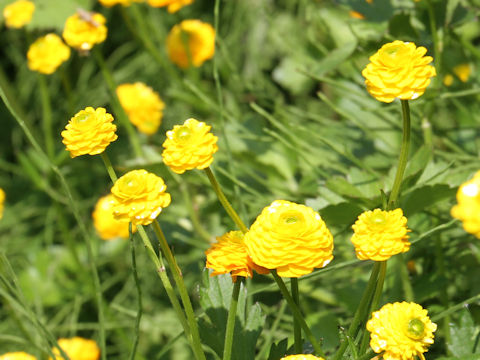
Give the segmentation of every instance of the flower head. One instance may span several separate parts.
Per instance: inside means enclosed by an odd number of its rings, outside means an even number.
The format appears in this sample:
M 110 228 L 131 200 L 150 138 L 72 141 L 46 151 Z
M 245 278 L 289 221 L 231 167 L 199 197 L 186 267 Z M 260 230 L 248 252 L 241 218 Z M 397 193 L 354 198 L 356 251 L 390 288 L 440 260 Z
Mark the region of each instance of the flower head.
M 58 344 L 71 360 L 98 360 L 100 357 L 100 350 L 98 346 L 94 340 L 87 339 L 79 337 L 75 337 L 71 338 L 62 338 L 58 340 Z M 55 346 L 52 350 L 55 356 L 55 360 L 62 360 L 64 359 L 59 350 Z
M 186 170 L 199 169 L 206 169 L 213 161 L 213 154 L 219 149 L 216 143 L 218 138 L 210 132 L 211 126 L 192 118 L 186 120 L 183 125 L 175 125 L 174 128 L 166 133 L 167 138 L 163 144 L 164 149 L 162 155 L 164 163 L 172 169 L 176 174 L 183 174 Z
M 82 10 L 67 18 L 62 35 L 66 43 L 70 46 L 81 51 L 89 51 L 94 45 L 102 42 L 106 39 L 107 33 L 107 27 L 105 26 L 106 20 L 102 14 L 96 13 L 92 13 Z
M 108 195 L 101 197 L 97 202 L 94 210 L 92 214 L 95 229 L 102 240 L 111 240 L 119 237 L 122 238 L 129 238 L 129 224 L 115 219 L 113 213 L 115 201 L 113 194 L 108 194 Z M 134 224 L 131 231 L 136 232 L 136 226 Z
M 428 64 L 434 60 L 429 56 L 424 56 L 428 50 L 423 47 L 418 47 L 413 43 L 396 40 L 396 41 L 383 45 L 374 55 L 370 57 L 370 62 L 362 72 L 369 93 L 378 100 L 383 102 L 390 103 L 396 98 L 403 100 L 412 100 L 417 98 L 424 94 L 426 88 L 430 83 L 430 78 L 436 75 L 435 68 Z
M 169 13 L 174 13 L 181 9 L 183 7 L 191 4 L 195 0 L 147 0 L 149 5 L 155 7 L 163 7 L 168 6 L 168 9 L 167 7 Z
M 117 139 L 116 131 L 116 127 L 113 123 L 113 116 L 105 111 L 105 109 L 100 107 L 96 109 L 88 107 L 76 114 L 69 122 L 66 126 L 66 130 L 62 131 L 63 142 L 66 146 L 66 150 L 68 150 L 72 158 L 78 156 L 87 154 L 94 155 L 102 153 L 109 144 Z
M 70 48 L 64 44 L 60 37 L 54 33 L 50 33 L 45 36 L 38 38 L 35 42 L 31 44 L 27 52 L 28 66 L 30 70 L 39 72 L 45 74 L 51 74 L 55 72 L 58 67 L 70 57 Z
M 427 310 L 423 309 L 420 305 L 413 303 L 401 302 L 385 304 L 381 309 L 373 313 L 366 326 L 371 336 L 370 345 L 374 352 L 379 353 L 383 353 L 383 359 L 388 360 L 412 360 L 416 356 L 423 360 L 425 360 L 423 353 L 427 351 L 428 347 L 434 342 L 433 335 L 437 327 L 435 323 L 432 323 L 427 314 Z
M 359 259 L 364 260 L 370 259 L 377 261 L 384 261 L 394 255 L 408 251 L 410 247 L 408 240 L 409 236 L 406 234 L 410 231 L 407 227 L 407 218 L 403 216 L 402 209 L 399 208 L 391 211 L 386 211 L 379 209 L 363 212 L 352 227 L 354 231 L 354 235 L 352 236 L 351 240 L 355 247 L 356 254 Z
M 3 216 L 4 205 L 5 199 L 5 193 L 3 189 L 1 187 L 0 189 L 0 220 Z
M 165 192 L 167 188 L 162 178 L 154 174 L 142 169 L 143 170 L 134 170 L 127 173 L 117 180 L 111 190 L 115 200 L 113 207 L 114 211 L 113 214 L 116 219 L 125 222 L 131 222 L 135 225 L 147 225 L 153 222 L 163 209 L 169 205 L 171 201 L 170 194 Z
M 28 0 L 18 0 L 6 6 L 3 11 L 3 15 L 5 19 L 5 23 L 7 27 L 14 28 L 20 28 L 30 23 L 32 17 L 35 9 L 35 6 L 33 2 Z
M 199 20 L 185 20 L 174 26 L 171 30 L 167 38 L 167 50 L 169 58 L 177 65 L 182 68 L 186 68 L 192 65 L 196 67 L 200 66 L 207 60 L 213 57 L 215 50 L 215 32 L 212 26 Z
M 480 239 L 480 171 L 478 171 L 472 179 L 462 184 L 457 191 L 457 205 L 453 206 L 451 210 L 451 215 L 455 218 L 461 220 L 465 231 L 474 235 Z
M 282 358 L 281 360 L 324 360 L 323 358 L 314 356 L 315 355 L 307 354 L 299 354 L 297 355 L 290 355 Z
M 154 134 L 160 125 L 163 114 L 162 112 L 165 106 L 159 95 L 144 83 L 138 82 L 132 84 L 123 84 L 118 86 L 116 90 L 117 95 L 121 104 L 128 116 L 131 122 L 138 128 L 140 132 L 150 135 Z
M 277 200 L 263 210 L 257 218 L 245 236 L 245 244 L 249 255 L 256 264 L 269 269 L 276 269 L 278 274 L 283 277 L 299 277 L 312 272 L 314 268 L 321 268 L 327 265 L 333 258 L 333 237 L 318 213 L 309 207 L 284 200 Z
M 2 355 L 0 355 L 0 360 L 36 360 L 36 358 L 35 357 L 24 352 L 10 352 Z
M 257 265 L 252 261 L 248 255 L 244 242 L 244 234 L 240 231 L 231 231 L 219 237 L 216 238 L 217 243 L 212 244 L 210 248 L 205 253 L 207 258 L 206 263 L 206 267 L 214 270 L 211 274 L 211 276 L 222 274 L 231 273 L 232 280 L 236 281 L 237 276 L 248 277 L 252 277 L 254 268 L 259 274 L 268 274 L 268 270 Z
M 466 63 L 464 63 L 462 64 L 456 65 L 453 69 L 454 74 L 463 82 L 467 82 L 471 74 L 472 69 L 471 68 L 470 64 Z
M 106 7 L 111 7 L 118 4 L 124 6 L 130 6 L 132 2 L 141 2 L 144 0 L 99 0 L 100 4 Z

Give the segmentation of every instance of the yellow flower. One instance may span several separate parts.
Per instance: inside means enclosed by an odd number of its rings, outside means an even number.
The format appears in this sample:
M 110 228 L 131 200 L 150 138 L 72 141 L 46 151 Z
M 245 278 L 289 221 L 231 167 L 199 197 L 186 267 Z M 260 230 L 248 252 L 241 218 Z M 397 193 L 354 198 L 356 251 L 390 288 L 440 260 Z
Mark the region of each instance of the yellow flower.
M 36 360 L 36 358 L 35 357 L 24 352 L 10 352 L 2 355 L 0 355 L 0 360 Z
M 351 10 L 349 12 L 350 17 L 356 19 L 364 20 L 365 18 L 365 16 L 361 13 L 357 11 Z
M 314 268 L 321 268 L 327 265 L 333 258 L 333 237 L 318 213 L 309 207 L 284 200 L 277 200 L 263 210 L 257 218 L 245 236 L 245 244 L 249 255 L 256 264 L 269 269 L 276 269 L 278 274 L 283 277 L 298 277 L 312 272 Z
M 409 236 L 406 234 L 410 231 L 407 227 L 407 218 L 403 216 L 403 210 L 398 208 L 391 211 L 386 211 L 378 209 L 364 212 L 360 215 L 353 226 L 354 234 L 351 239 L 352 243 L 354 244 L 357 257 L 361 260 L 367 260 L 384 261 L 394 255 L 408 251 L 410 247 L 408 240 Z
M 266 274 L 270 271 L 255 264 L 248 255 L 244 242 L 244 234 L 240 231 L 231 231 L 219 237 L 216 238 L 217 243 L 212 244 L 210 248 L 205 252 L 206 256 L 206 267 L 213 270 L 211 276 L 222 274 L 231 273 L 232 279 L 235 283 L 237 276 L 248 277 L 253 277 L 253 269 L 262 274 Z
M 418 47 L 413 43 L 396 40 L 396 41 L 383 45 L 374 55 L 370 57 L 370 62 L 362 72 L 369 93 L 378 100 L 383 102 L 390 103 L 396 98 L 403 100 L 412 100 L 417 98 L 424 94 L 426 88 L 430 83 L 430 78 L 437 75 L 434 67 L 428 64 L 434 60 L 429 56 L 424 56 L 427 51 L 425 47 Z
M 99 0 L 100 4 L 106 7 L 111 7 L 117 4 L 119 4 L 123 6 L 130 6 L 132 2 L 143 2 L 143 0 Z
M 428 347 L 434 342 L 433 335 L 437 327 L 435 323 L 432 323 L 427 314 L 427 310 L 423 309 L 420 305 L 413 303 L 401 302 L 385 304 L 381 309 L 373 313 L 366 326 L 371 336 L 370 345 L 374 352 L 382 354 L 384 360 L 413 360 L 415 356 L 425 360 L 423 353 L 427 351 Z
M 202 22 L 199 20 L 185 20 L 174 26 L 171 30 L 167 37 L 167 50 L 169 58 L 177 65 L 182 68 L 187 68 L 191 64 L 196 67 L 200 66 L 207 60 L 213 57 L 215 50 L 215 33 L 214 29 L 210 24 Z
M 113 212 L 115 200 L 113 194 L 108 194 L 108 195 L 101 197 L 97 202 L 94 210 L 92 214 L 95 229 L 102 240 L 111 240 L 119 237 L 122 238 L 129 238 L 129 227 L 128 223 L 122 222 L 114 218 Z M 134 224 L 131 231 L 136 232 L 136 226 Z
M 7 27 L 14 28 L 20 28 L 30 23 L 35 7 L 34 3 L 32 1 L 24 0 L 19 0 L 5 6 L 3 11 L 3 15 L 5 19 L 5 23 Z
M 169 205 L 171 201 L 170 194 L 165 192 L 167 188 L 162 178 L 142 169 L 131 171 L 119 178 L 115 183 L 111 190 L 115 200 L 113 206 L 114 210 L 113 214 L 116 219 L 125 222 L 131 222 L 135 225 L 147 225 L 153 222 L 163 209 Z
M 174 13 L 181 9 L 183 7 L 187 5 L 190 5 L 195 0 L 147 0 L 149 5 L 155 7 L 163 7 L 168 6 L 168 9 L 167 7 L 169 13 Z
M 290 355 L 282 358 L 281 360 L 324 360 L 323 358 L 314 356 L 315 355 L 307 354 L 299 354 L 297 355 Z
M 0 219 L 2 219 L 3 215 L 4 208 L 5 196 L 6 198 L 4 190 L 1 187 L 0 189 Z
M 77 50 L 86 51 L 90 50 L 94 45 L 102 42 L 106 39 L 107 33 L 107 27 L 105 26 L 106 20 L 104 16 L 98 13 L 90 13 L 84 10 L 81 10 L 67 18 L 62 35 L 66 43 L 70 46 L 77 49 Z
M 443 83 L 444 85 L 448 87 L 452 85 L 454 80 L 453 76 L 451 74 L 447 74 L 444 76 Z
M 116 127 L 113 123 L 113 116 L 105 111 L 105 109 L 100 107 L 96 109 L 88 107 L 76 114 L 69 122 L 66 126 L 66 130 L 62 131 L 63 142 L 66 146 L 66 150 L 68 150 L 72 158 L 78 156 L 87 154 L 94 155 L 102 153 L 109 144 L 117 139 L 116 131 Z
M 210 132 L 211 127 L 202 122 L 197 121 L 196 119 L 191 118 L 186 120 L 183 125 L 175 125 L 174 128 L 166 133 L 167 138 L 163 144 L 164 149 L 162 155 L 164 163 L 172 169 L 176 174 L 183 174 L 186 170 L 199 169 L 206 169 L 213 161 L 213 154 L 219 149 L 216 143 L 218 138 Z
M 140 132 L 150 135 L 154 134 L 160 125 L 163 114 L 162 111 L 164 109 L 165 105 L 157 93 L 140 81 L 133 84 L 123 84 L 118 86 L 116 90 L 117 95 L 121 104 L 128 116 L 131 122 L 138 128 Z
M 480 239 L 480 171 L 478 171 L 472 179 L 462 184 L 459 188 L 456 195 L 458 204 L 452 207 L 451 214 L 453 217 L 462 221 L 464 230 Z
M 45 36 L 38 38 L 35 42 L 31 44 L 27 52 L 28 66 L 30 70 L 39 72 L 45 74 L 51 74 L 56 71 L 57 68 L 70 57 L 70 48 L 64 44 L 60 37 L 54 33 L 50 33 Z
M 471 68 L 469 64 L 467 63 L 463 63 L 465 64 L 460 64 L 454 67 L 453 70 L 454 74 L 463 82 L 467 82 L 470 76 L 471 72 Z
M 62 338 L 58 340 L 58 344 L 70 359 L 71 360 L 98 360 L 100 357 L 100 350 L 95 341 L 79 337 L 74 337 L 72 338 Z M 55 360 L 62 360 L 64 359 L 61 355 L 58 349 L 55 346 L 52 350 L 55 356 Z

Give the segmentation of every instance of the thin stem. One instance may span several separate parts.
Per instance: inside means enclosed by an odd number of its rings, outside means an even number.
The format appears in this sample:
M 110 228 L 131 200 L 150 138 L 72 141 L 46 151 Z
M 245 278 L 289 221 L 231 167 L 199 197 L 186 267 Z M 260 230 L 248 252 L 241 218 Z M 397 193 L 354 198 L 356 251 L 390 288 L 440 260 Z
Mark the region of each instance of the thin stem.
M 129 120 L 127 115 L 121 105 L 116 93 L 116 85 L 112 75 L 105 61 L 101 52 L 98 48 L 94 48 L 92 52 L 100 68 L 105 81 L 109 90 L 112 101 L 111 103 L 116 115 L 119 119 L 122 124 L 126 129 L 130 143 L 137 157 L 143 157 L 143 152 L 137 134 L 132 124 Z
M 315 338 L 313 334 L 307 324 L 300 310 L 291 296 L 282 279 L 276 272 L 276 270 L 271 270 L 271 274 L 272 274 L 283 296 L 289 305 L 292 312 L 294 316 L 300 324 L 301 328 L 304 330 L 305 335 L 312 345 L 315 351 L 316 355 L 323 357 L 325 356 L 318 341 Z
M 221 188 L 209 166 L 203 170 L 207 175 L 214 190 L 219 200 L 226 211 L 231 218 L 240 230 L 245 234 L 248 230 L 245 225 L 233 208 L 221 189 Z
M 118 178 L 110 160 L 108 155 L 107 155 L 106 151 L 105 151 L 101 153 L 101 157 L 103 161 L 106 168 L 108 174 L 113 183 L 115 183 L 116 182 Z
M 136 259 L 135 248 L 134 240 L 132 230 L 132 225 L 133 224 L 129 223 L 129 234 L 131 254 L 132 266 L 132 270 L 138 298 L 137 300 L 138 308 L 135 324 L 135 335 L 133 344 L 129 359 L 134 360 L 135 358 L 137 348 L 139 340 L 140 327 L 140 323 L 142 315 L 143 308 L 142 299 L 142 293 L 139 279 L 137 271 Z
M 396 258 L 402 285 L 404 293 L 404 300 L 410 302 L 414 301 L 414 295 L 412 286 L 409 277 L 407 264 L 404 256 L 403 253 L 399 253 Z
M 230 360 L 232 352 L 233 346 L 233 339 L 237 309 L 238 300 L 241 284 L 241 280 L 237 279 L 234 284 L 230 306 L 227 321 L 225 337 L 224 349 L 223 356 L 223 360 Z
M 402 107 L 403 127 L 403 133 L 402 142 L 398 164 L 397 170 L 392 190 L 389 197 L 388 204 L 389 209 L 395 208 L 397 200 L 399 195 L 403 177 L 408 159 L 408 155 L 410 143 L 410 113 L 408 100 L 401 100 Z
M 435 13 L 431 0 L 427 0 L 427 8 L 429 16 L 429 21 L 430 29 L 432 37 L 434 49 L 435 68 L 436 68 L 438 74 L 442 73 L 441 72 L 441 46 L 438 35 L 436 22 Z
M 38 74 L 38 79 L 40 91 L 42 108 L 42 125 L 44 138 L 45 140 L 46 152 L 49 158 L 53 160 L 54 154 L 54 145 L 52 129 L 52 111 L 51 107 L 50 96 L 48 88 L 46 81 L 45 75 L 41 74 Z
M 302 340 L 301 327 L 297 319 L 295 317 L 294 320 L 294 345 L 295 353 L 299 354 L 300 353 L 302 352 L 303 348 Z M 300 310 L 299 290 L 298 283 L 298 279 L 296 278 L 291 278 L 291 289 L 292 297 L 295 303 L 298 307 Z
M 180 270 L 173 255 L 165 237 L 157 220 L 154 220 L 152 224 L 159 241 L 160 246 L 169 266 L 171 270 L 184 307 L 189 327 L 190 327 L 195 357 L 200 360 L 206 360 L 205 354 L 202 348 L 198 327 L 192 305 Z
M 375 262 L 366 288 L 363 294 L 354 316 L 354 317 L 347 333 L 347 336 L 354 337 L 361 322 L 368 310 L 369 304 L 374 292 L 380 269 L 380 262 Z M 348 346 L 348 342 L 344 341 L 341 345 L 339 349 L 333 358 L 333 360 L 337 360 L 341 359 L 344 353 Z

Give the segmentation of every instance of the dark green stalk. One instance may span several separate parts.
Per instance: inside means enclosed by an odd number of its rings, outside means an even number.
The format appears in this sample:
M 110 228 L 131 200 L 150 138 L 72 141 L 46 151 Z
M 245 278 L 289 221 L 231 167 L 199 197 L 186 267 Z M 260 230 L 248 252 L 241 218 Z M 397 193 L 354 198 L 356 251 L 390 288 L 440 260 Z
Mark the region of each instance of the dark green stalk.
M 223 356 L 223 360 L 230 360 L 231 358 L 233 346 L 233 338 L 235 326 L 236 315 L 237 311 L 238 300 L 241 284 L 241 280 L 237 279 L 234 284 L 232 292 L 232 296 L 228 315 L 226 328 L 224 348 Z
M 50 96 L 46 79 L 44 74 L 38 74 L 38 79 L 40 91 L 42 107 L 42 125 L 43 133 L 45 141 L 46 152 L 49 158 L 52 159 L 54 158 L 54 147 L 52 123 L 52 113 Z
M 134 342 L 133 343 L 132 348 L 129 359 L 134 360 L 135 358 L 137 348 L 139 339 L 140 331 L 140 323 L 142 315 L 143 308 L 142 299 L 142 293 L 139 279 L 137 271 L 136 259 L 135 248 L 134 240 L 132 230 L 132 225 L 133 224 L 129 223 L 129 235 L 131 254 L 132 266 L 132 270 L 135 284 L 137 292 L 137 299 L 138 309 L 136 317 L 135 328 Z
M 116 173 L 108 156 L 106 153 L 106 151 L 105 151 L 101 153 L 101 157 L 103 161 L 106 168 L 108 174 L 113 184 L 115 184 L 115 183 L 117 180 L 118 179 Z
M 435 67 L 438 75 L 441 73 L 441 46 L 438 35 L 435 15 L 435 11 L 431 0 L 426 0 L 429 17 L 429 24 L 433 42 L 434 50 Z
M 303 349 L 302 339 L 301 328 L 300 324 L 296 318 L 294 316 L 294 345 L 295 353 L 299 354 L 302 353 Z M 300 309 L 299 289 L 298 284 L 298 279 L 296 278 L 291 278 L 291 289 L 292 297 L 295 303 L 298 307 Z

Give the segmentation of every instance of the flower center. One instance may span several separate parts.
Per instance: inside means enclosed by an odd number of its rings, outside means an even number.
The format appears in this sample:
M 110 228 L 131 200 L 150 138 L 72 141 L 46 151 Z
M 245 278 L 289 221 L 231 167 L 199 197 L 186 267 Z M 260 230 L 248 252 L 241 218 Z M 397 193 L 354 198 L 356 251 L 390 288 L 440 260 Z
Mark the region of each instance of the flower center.
M 82 113 L 84 114 L 80 114 L 76 116 L 75 116 L 73 121 L 77 124 L 83 124 L 89 121 L 92 116 L 92 114 L 88 113 Z
M 412 319 L 408 322 L 407 331 L 408 336 L 413 339 L 418 340 L 424 337 L 425 325 L 420 319 L 416 318 L 413 318 L 415 319 Z
M 304 219 L 301 213 L 300 213 L 296 211 L 287 211 L 281 215 L 280 221 L 284 223 L 286 225 L 292 225 L 297 224 L 303 221 Z
M 374 213 L 370 218 L 370 220 L 371 224 L 380 226 L 385 224 L 386 222 L 386 218 L 384 213 Z
M 174 133 L 175 133 L 175 137 L 178 141 L 183 142 L 185 142 L 189 140 L 192 134 L 191 130 L 187 127 L 185 126 L 181 126 L 176 129 Z

